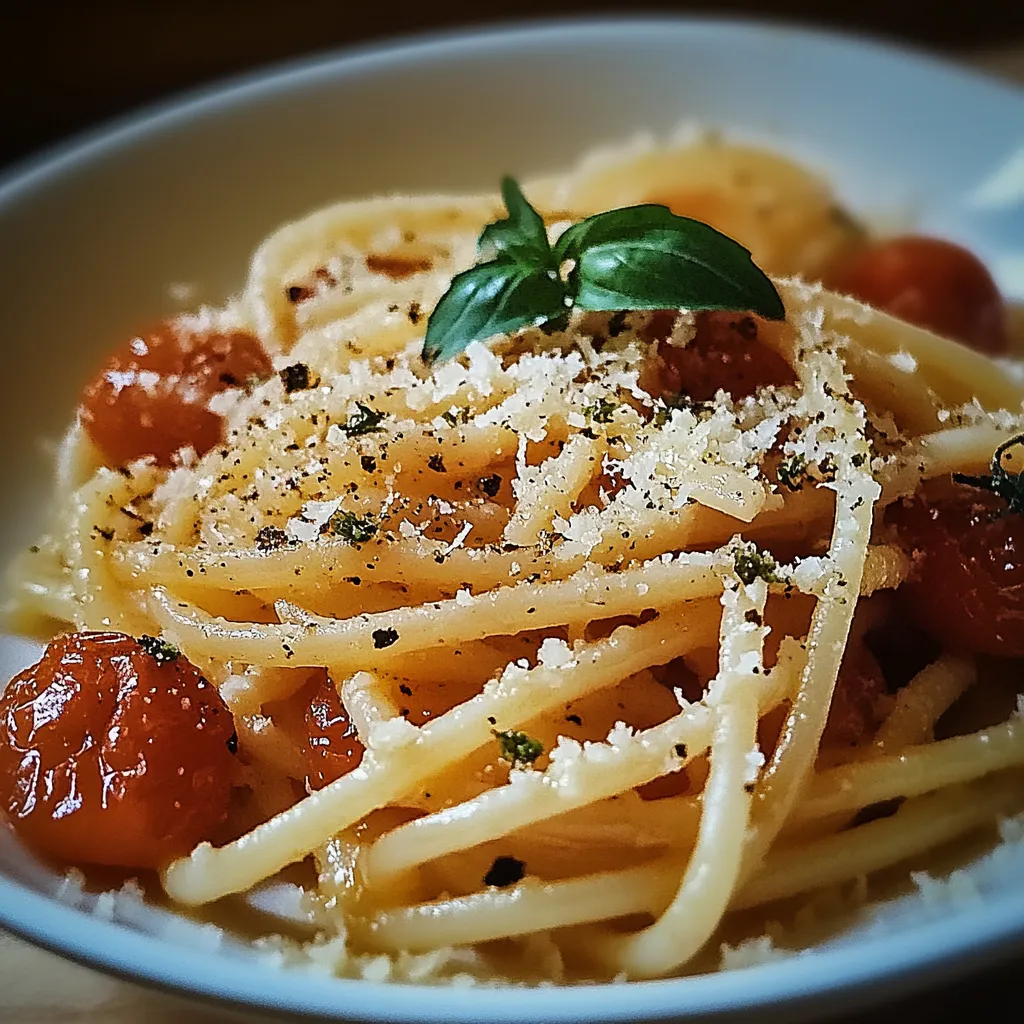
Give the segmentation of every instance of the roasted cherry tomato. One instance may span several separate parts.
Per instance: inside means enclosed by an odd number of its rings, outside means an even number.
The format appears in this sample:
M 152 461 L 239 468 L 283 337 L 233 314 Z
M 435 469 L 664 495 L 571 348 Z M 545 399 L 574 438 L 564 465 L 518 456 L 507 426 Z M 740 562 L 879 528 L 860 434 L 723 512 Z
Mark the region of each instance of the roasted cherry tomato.
M 360 762 L 364 749 L 326 669 L 312 669 L 305 683 L 290 697 L 276 702 L 268 710 L 274 721 L 286 731 L 302 755 L 306 767 L 305 784 L 308 791 L 318 790 L 346 774 Z
M 739 399 L 752 395 L 759 386 L 792 384 L 796 378 L 787 361 L 758 339 L 759 328 L 757 319 L 745 314 L 713 311 L 698 313 L 696 335 L 684 348 L 665 344 L 658 349 L 661 362 L 660 391 L 665 394 L 684 394 L 696 401 L 710 401 L 720 389 Z M 672 314 L 662 323 L 656 318 L 651 324 L 656 333 L 660 325 L 662 338 L 668 335 Z
M 821 743 L 825 747 L 856 745 L 873 733 L 880 723 L 876 711 L 879 699 L 887 690 L 885 676 L 876 658 L 860 639 L 851 639 L 844 654 Z
M 209 837 L 226 818 L 231 792 L 232 761 L 237 745 L 232 716 L 218 692 L 184 656 L 154 638 L 135 639 L 120 633 L 86 632 L 59 636 L 49 644 L 40 662 L 13 678 L 0 698 L 0 798 L 6 816 L 22 839 L 38 852 L 66 862 L 137 868 L 159 868 Z
M 843 271 L 835 283 L 837 288 L 897 317 L 987 353 L 998 354 L 1007 348 L 1006 312 L 1000 293 L 988 270 L 972 253 L 952 243 L 927 237 L 906 236 L 880 242 L 863 249 Z
M 309 771 L 307 778 L 309 787 L 314 790 L 319 789 L 346 774 L 360 762 L 364 748 L 342 704 L 336 689 L 325 670 L 316 674 L 303 692 L 304 715 L 308 742 L 304 749 Z
M 192 333 L 170 320 L 149 333 L 134 338 L 111 358 L 82 394 L 80 417 L 90 437 L 110 464 L 121 464 L 143 456 L 154 456 L 160 465 L 170 465 L 174 452 L 190 445 L 200 456 L 222 440 L 223 418 L 207 408 L 211 396 L 230 387 L 242 386 L 253 379 L 264 379 L 272 375 L 272 362 L 256 337 L 243 332 L 216 333 Z
M 883 669 L 863 640 L 867 624 L 879 619 L 877 596 L 861 600 L 859 604 L 843 654 L 822 738 L 822 747 L 855 745 L 873 733 L 879 723 L 878 710 L 879 698 L 888 691 Z M 770 628 L 765 645 L 765 661 L 770 667 L 775 665 L 781 643 L 785 637 L 804 637 L 809 630 L 817 601 L 811 594 L 791 593 L 770 596 L 764 620 Z M 777 710 L 762 718 L 761 740 L 767 757 L 774 748 L 784 718 Z
M 965 487 L 962 494 L 934 504 L 921 497 L 889 507 L 886 519 L 895 526 L 900 540 L 914 556 L 912 575 L 897 591 L 904 613 L 923 630 L 947 647 L 967 652 L 1010 657 L 1024 657 L 1024 515 L 1008 513 L 999 499 Z

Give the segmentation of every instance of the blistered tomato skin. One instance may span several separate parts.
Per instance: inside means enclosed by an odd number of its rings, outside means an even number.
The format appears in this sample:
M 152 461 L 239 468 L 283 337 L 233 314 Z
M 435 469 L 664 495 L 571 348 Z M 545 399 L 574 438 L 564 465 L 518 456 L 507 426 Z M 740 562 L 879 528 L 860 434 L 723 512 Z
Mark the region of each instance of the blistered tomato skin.
M 835 283 L 837 288 L 897 317 L 990 354 L 1003 353 L 1007 347 L 1006 313 L 1000 292 L 985 266 L 970 252 L 950 242 L 919 236 L 905 236 L 877 243 L 862 250 L 844 270 Z
M 68 863 L 158 869 L 209 837 L 227 816 L 236 738 L 231 714 L 215 688 L 182 656 L 159 660 L 132 637 L 117 633 L 74 633 L 52 640 L 39 663 L 12 679 L 0 699 L 0 808 L 21 838 L 38 853 Z
M 364 748 L 332 682 L 325 671 L 317 674 L 308 686 L 305 716 L 308 744 L 304 751 L 309 769 L 307 780 L 310 789 L 317 790 L 346 774 L 360 762 Z
M 171 465 L 173 453 L 189 445 L 201 456 L 222 440 L 223 418 L 207 408 L 210 397 L 228 388 L 242 386 L 252 379 L 264 379 L 272 375 L 272 363 L 256 337 L 242 332 L 195 334 L 167 322 L 145 335 L 138 336 L 111 357 L 95 379 L 84 388 L 79 415 L 88 434 L 108 462 L 116 466 L 144 456 L 154 456 L 159 465 Z
M 660 388 L 664 394 L 683 394 L 696 401 L 710 401 L 720 389 L 737 399 L 751 396 L 761 386 L 781 386 L 794 383 L 795 379 L 792 369 L 784 359 L 758 339 L 759 327 L 755 318 L 746 314 L 714 311 L 697 313 L 696 335 L 684 348 L 662 343 L 658 353 L 662 362 Z M 671 328 L 671 318 L 664 325 L 663 337 Z
M 965 487 L 957 499 L 931 504 L 920 498 L 890 506 L 886 519 L 895 526 L 900 542 L 914 555 L 912 575 L 899 589 L 898 594 L 904 613 L 925 632 L 939 640 L 946 649 L 1008 657 L 1024 657 L 1024 515 L 1006 513 L 1002 501 Z

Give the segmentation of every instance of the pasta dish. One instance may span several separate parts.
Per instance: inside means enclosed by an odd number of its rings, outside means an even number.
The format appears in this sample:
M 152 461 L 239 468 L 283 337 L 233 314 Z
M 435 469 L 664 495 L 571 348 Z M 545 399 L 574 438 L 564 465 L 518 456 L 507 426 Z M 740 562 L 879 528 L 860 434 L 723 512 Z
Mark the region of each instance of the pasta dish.
M 181 314 L 125 342 L 87 385 L 59 454 L 52 516 L 44 535 L 11 569 L 15 628 L 51 640 L 40 663 L 15 677 L 0 698 L 0 813 L 32 851 L 65 867 L 116 869 L 155 898 L 215 919 L 250 911 L 272 889 L 297 895 L 273 942 L 289 959 L 313 959 L 337 974 L 419 981 L 567 982 L 661 977 L 717 967 L 723 942 L 755 936 L 820 896 L 906 874 L 928 854 L 1024 810 L 1024 735 L 1017 692 L 1024 641 L 1023 378 L 1008 369 L 1006 311 L 987 271 L 968 251 L 941 239 L 873 237 L 811 172 L 774 153 L 714 138 L 596 154 L 562 176 L 503 184 L 501 195 L 394 196 L 339 203 L 275 230 L 253 254 L 244 291 L 221 307 Z

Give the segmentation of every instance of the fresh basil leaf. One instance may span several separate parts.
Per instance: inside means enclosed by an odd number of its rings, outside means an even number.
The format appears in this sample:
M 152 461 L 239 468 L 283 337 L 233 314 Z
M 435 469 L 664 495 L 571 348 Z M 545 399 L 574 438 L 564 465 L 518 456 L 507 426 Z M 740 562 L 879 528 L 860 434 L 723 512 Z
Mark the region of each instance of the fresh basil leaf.
M 501 258 L 474 267 L 456 276 L 429 317 L 422 354 L 425 363 L 448 359 L 462 352 L 471 342 L 518 331 L 527 326 L 538 326 L 565 316 L 566 311 L 565 286 L 551 269 L 509 258 Z
M 674 215 L 666 207 L 642 206 L 597 215 L 571 227 L 556 245 L 556 256 L 576 262 L 569 276 L 569 289 L 578 308 L 604 311 L 638 309 L 715 309 L 752 312 L 769 319 L 782 320 L 785 315 L 783 303 L 770 279 L 753 263 L 748 249 L 702 222 Z
M 479 238 L 478 247 L 483 251 L 509 255 L 515 258 L 535 260 L 553 268 L 555 264 L 551 257 L 551 252 L 543 219 L 524 196 L 518 184 L 513 178 L 506 176 L 501 183 L 502 196 L 509 216 L 486 226 Z
M 554 245 L 554 252 L 559 265 L 566 260 L 577 260 L 581 252 L 588 247 L 609 242 L 619 242 L 632 238 L 641 237 L 650 230 L 675 227 L 677 221 L 686 219 L 673 214 L 667 206 L 656 204 L 645 204 L 632 207 L 622 208 L 589 217 L 572 225 L 563 232 Z
M 644 309 L 715 309 L 755 313 L 770 319 L 784 319 L 784 305 L 768 277 L 754 264 L 746 248 L 702 222 L 675 215 L 664 205 L 648 204 L 600 213 L 570 227 L 553 247 L 549 244 L 542 217 L 528 202 L 515 180 L 507 176 L 502 182 L 502 194 L 509 216 L 485 227 L 478 242 L 483 251 L 497 253 L 495 258 L 456 276 L 429 318 L 422 354 L 427 363 L 457 355 L 471 342 L 537 325 L 551 330 L 566 326 L 570 308 L 601 311 Z M 560 268 L 567 260 L 573 263 L 565 281 L 560 278 Z

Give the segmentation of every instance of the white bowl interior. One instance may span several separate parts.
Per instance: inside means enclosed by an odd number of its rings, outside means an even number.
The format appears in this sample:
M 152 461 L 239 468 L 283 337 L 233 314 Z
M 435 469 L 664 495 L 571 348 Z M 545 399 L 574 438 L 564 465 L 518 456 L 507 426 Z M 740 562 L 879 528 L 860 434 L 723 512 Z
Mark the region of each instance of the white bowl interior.
M 196 301 L 219 301 L 242 283 L 250 251 L 271 227 L 336 198 L 388 191 L 493 188 L 504 171 L 521 175 L 563 167 L 595 144 L 622 141 L 644 130 L 662 134 L 689 120 L 760 137 L 823 168 L 855 209 L 909 213 L 923 227 L 971 244 L 996 267 L 1007 292 L 1024 299 L 1024 282 L 1013 275 L 1024 257 L 1024 189 L 999 184 L 997 173 L 1024 147 L 1024 98 L 1012 90 L 913 55 L 792 29 L 709 22 L 622 21 L 466 35 L 314 62 L 231 85 L 123 124 L 50 156 L 0 185 L 0 294 L 11 386 L 0 411 L 3 432 L 0 555 L 4 561 L 38 529 L 50 471 L 42 440 L 60 435 L 78 390 L 103 353 L 137 328 L 181 307 L 167 292 L 173 281 L 194 284 Z M 949 962 L 972 943 L 978 954 L 1020 932 L 1024 895 L 953 930 L 945 923 L 847 949 L 838 959 L 756 968 L 727 980 L 711 978 L 637 986 L 631 995 L 603 992 L 516 993 L 498 1000 L 322 981 L 298 983 L 247 965 L 211 972 L 202 954 L 146 939 L 33 897 L 54 884 L 8 841 L 0 844 L 0 873 L 28 888 L 0 880 L 0 916 L 50 945 L 164 982 L 264 1004 L 389 1019 L 502 1019 L 527 1006 L 536 1019 L 660 1018 L 819 995 L 833 988 Z M 28 659 L 30 650 L 4 642 L 0 667 L 8 669 Z

